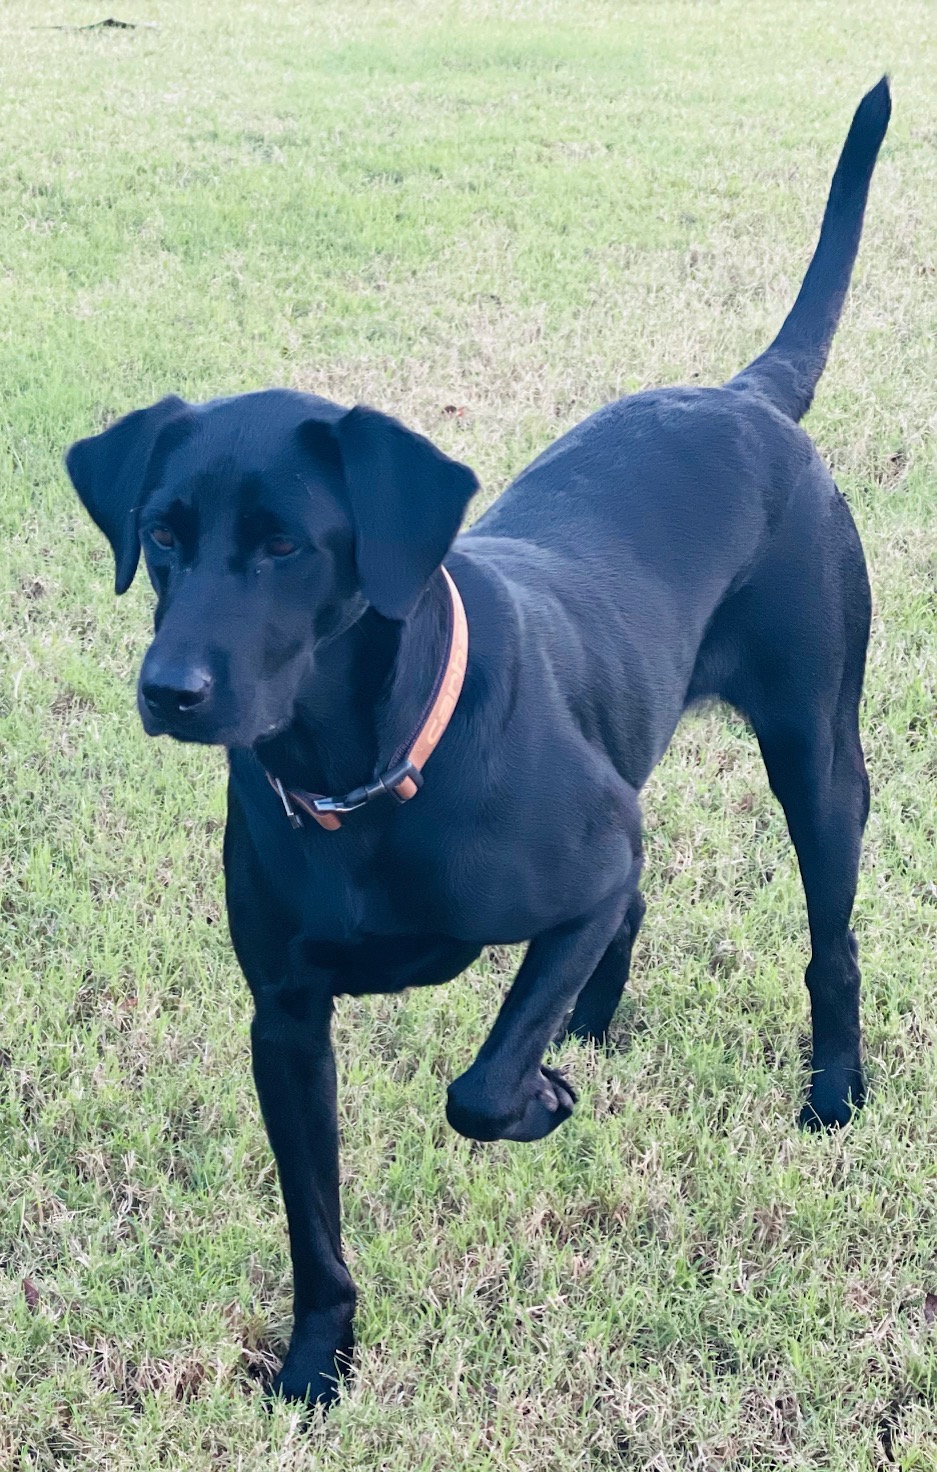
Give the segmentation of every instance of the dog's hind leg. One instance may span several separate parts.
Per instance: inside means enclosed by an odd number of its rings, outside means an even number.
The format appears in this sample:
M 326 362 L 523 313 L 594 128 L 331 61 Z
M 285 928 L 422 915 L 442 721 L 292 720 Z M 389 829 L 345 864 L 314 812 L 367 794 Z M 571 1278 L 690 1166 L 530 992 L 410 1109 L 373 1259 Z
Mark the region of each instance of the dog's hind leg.
M 869 792 L 858 721 L 870 616 L 870 595 L 860 543 L 844 502 L 837 500 L 822 537 L 802 543 L 798 553 L 744 598 L 749 648 L 726 695 L 749 718 L 758 738 L 772 789 L 782 805 L 798 859 L 806 897 L 812 952 L 806 975 L 812 1013 L 812 1082 L 800 1122 L 811 1128 L 844 1124 L 864 1101 L 865 1091 L 860 1055 L 859 974 L 856 942 L 850 927 Z
M 583 1041 L 605 1043 L 610 1025 L 620 1001 L 629 976 L 633 946 L 645 914 L 646 906 L 642 895 L 636 891 L 621 927 L 580 993 L 563 1034 Z
M 856 941 L 849 925 L 856 889 L 862 835 L 868 810 L 868 784 L 858 732 L 853 722 L 841 718 L 832 731 L 800 728 L 789 723 L 772 723 L 756 728 L 773 792 L 782 804 L 798 858 L 807 901 L 812 953 L 805 977 L 812 1008 L 812 1081 L 800 1122 L 810 1127 L 844 1124 L 864 1101 L 865 1091 L 860 1057 L 859 972 Z

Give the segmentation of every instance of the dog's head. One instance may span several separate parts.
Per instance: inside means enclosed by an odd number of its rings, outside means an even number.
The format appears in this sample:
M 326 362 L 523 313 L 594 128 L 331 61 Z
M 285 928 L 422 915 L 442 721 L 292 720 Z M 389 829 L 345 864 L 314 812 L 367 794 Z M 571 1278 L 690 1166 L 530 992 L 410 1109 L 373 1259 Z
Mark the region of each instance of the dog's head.
M 369 408 L 342 409 L 323 400 L 279 389 L 195 406 L 172 397 L 124 418 L 102 433 L 73 444 L 65 460 L 79 497 L 114 549 L 117 594 L 131 586 L 142 549 L 157 597 L 155 636 L 139 672 L 138 705 L 147 732 L 232 747 L 249 746 L 289 726 L 301 694 L 315 678 L 317 651 L 352 625 L 369 605 L 387 620 L 406 620 L 452 541 L 477 482 L 473 473 L 391 418 Z

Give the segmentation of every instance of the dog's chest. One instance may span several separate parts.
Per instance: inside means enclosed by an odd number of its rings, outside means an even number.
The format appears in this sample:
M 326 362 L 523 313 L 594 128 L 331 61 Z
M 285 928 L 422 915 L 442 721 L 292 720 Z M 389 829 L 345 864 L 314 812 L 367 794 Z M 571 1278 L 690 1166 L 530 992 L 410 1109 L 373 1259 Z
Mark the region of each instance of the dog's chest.
M 448 980 L 469 964 L 485 945 L 519 943 L 588 910 L 631 865 L 630 822 L 620 780 L 604 762 L 594 771 L 567 759 L 552 780 L 558 801 L 545 810 L 526 789 L 501 814 L 495 831 L 488 820 L 490 803 L 481 803 L 474 788 L 460 801 L 458 777 L 438 769 L 433 784 L 403 808 L 351 814 L 337 833 L 308 826 L 293 831 L 265 787 L 258 793 L 265 803 L 251 807 L 249 871 L 281 917 L 280 928 L 301 941 L 314 968 L 335 973 L 338 992 L 391 991 Z
M 481 946 L 450 928 L 444 895 L 447 885 L 432 854 L 412 855 L 387 841 L 388 825 L 371 823 L 366 815 L 353 815 L 338 834 L 308 827 L 296 832 L 285 825 L 269 830 L 267 843 L 251 843 L 251 869 L 259 901 L 265 895 L 274 898 L 288 934 L 301 939 L 306 960 L 317 969 L 335 973 L 337 992 L 357 993 L 391 991 L 450 980 L 471 963 Z
M 361 995 L 373 993 L 395 993 L 411 987 L 432 986 L 454 979 L 478 957 L 479 947 L 444 936 L 418 935 L 365 935 L 339 945 L 309 937 L 303 946 L 305 958 L 318 970 L 331 973 L 331 989 L 335 995 Z

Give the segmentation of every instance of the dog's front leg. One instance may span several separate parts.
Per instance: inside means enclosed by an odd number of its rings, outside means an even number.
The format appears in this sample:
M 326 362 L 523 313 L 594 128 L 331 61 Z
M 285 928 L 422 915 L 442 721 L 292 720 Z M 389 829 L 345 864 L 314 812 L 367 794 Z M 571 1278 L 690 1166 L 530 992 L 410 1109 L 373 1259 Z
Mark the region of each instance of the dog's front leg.
M 482 1140 L 507 1139 L 530 1142 L 548 1134 L 571 1115 L 576 1094 L 557 1072 L 543 1067 L 542 1057 L 568 1011 L 620 927 L 634 892 L 632 885 L 606 899 L 586 916 L 544 932 L 533 940 L 489 1036 L 471 1067 L 449 1086 L 446 1114 L 452 1127 L 468 1137 Z
M 354 1285 L 343 1260 L 340 1233 L 339 1152 L 335 1063 L 330 1036 L 332 998 L 325 989 L 288 990 L 285 984 L 258 990 L 251 1032 L 254 1076 L 266 1128 L 275 1155 L 288 1221 L 294 1280 L 294 1326 L 288 1354 L 272 1388 L 289 1398 L 328 1404 L 334 1399 L 353 1346 Z

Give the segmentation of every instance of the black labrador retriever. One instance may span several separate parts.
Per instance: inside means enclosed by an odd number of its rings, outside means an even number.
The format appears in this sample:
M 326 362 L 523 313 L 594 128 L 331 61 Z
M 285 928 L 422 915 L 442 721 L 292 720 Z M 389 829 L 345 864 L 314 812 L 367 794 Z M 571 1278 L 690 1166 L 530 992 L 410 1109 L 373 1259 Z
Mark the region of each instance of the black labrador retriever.
M 71 447 L 66 464 L 81 500 L 114 549 L 118 594 L 132 582 L 141 546 L 157 597 L 155 636 L 142 665 L 137 703 L 147 732 L 228 747 L 231 771 L 224 856 L 231 937 L 254 998 L 253 1071 L 286 1205 L 294 1271 L 294 1331 L 276 1388 L 289 1397 L 329 1402 L 352 1347 L 355 1289 L 341 1254 L 336 1073 L 329 1032 L 334 997 L 441 983 L 458 976 L 488 944 L 530 942 L 514 983 L 476 1060 L 448 1089 L 448 1121 L 473 1139 L 539 1140 L 570 1116 L 575 1092 L 542 1058 L 558 1031 L 602 1040 L 621 996 L 642 914 L 640 792 L 688 706 L 715 696 L 751 722 L 797 852 L 810 915 L 813 1069 L 805 1125 L 842 1125 L 863 1101 L 857 953 L 850 922 L 869 792 L 857 722 L 871 609 L 863 552 L 847 506 L 799 422 L 810 405 L 847 292 L 874 164 L 891 115 L 887 78 L 860 102 L 837 167 L 816 251 L 792 311 L 766 352 L 724 387 L 650 390 L 603 408 L 547 449 L 467 533 L 457 534 L 477 478 L 387 415 L 278 389 L 192 406 L 172 396 Z

